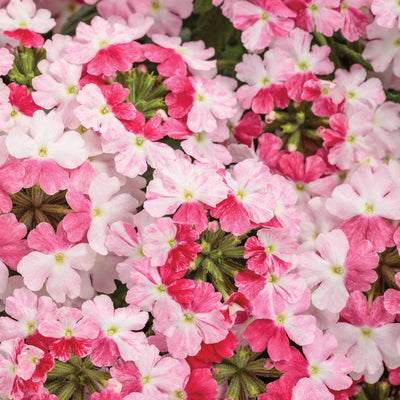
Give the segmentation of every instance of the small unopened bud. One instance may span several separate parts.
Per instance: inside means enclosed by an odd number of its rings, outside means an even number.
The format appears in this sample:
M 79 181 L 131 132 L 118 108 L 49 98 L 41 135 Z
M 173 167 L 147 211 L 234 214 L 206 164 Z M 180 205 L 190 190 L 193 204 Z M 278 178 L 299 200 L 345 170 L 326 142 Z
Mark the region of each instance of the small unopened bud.
M 208 225 L 207 229 L 210 231 L 214 233 L 218 231 L 219 229 L 219 225 L 217 221 L 211 221 L 207 223 L 209 224 Z
M 148 70 L 145 64 L 140 64 L 137 68 L 139 72 L 147 72 Z
M 162 109 L 158 109 L 155 114 L 156 115 L 154 116 L 159 118 L 164 122 L 168 120 L 168 116 L 165 110 Z
M 271 123 L 276 119 L 277 115 L 275 111 L 273 111 L 269 112 L 269 113 L 265 115 L 265 119 L 264 119 L 267 124 L 270 124 Z
M 297 145 L 296 145 L 293 143 L 289 143 L 287 147 L 288 151 L 291 152 L 291 153 L 296 151 L 297 149 Z

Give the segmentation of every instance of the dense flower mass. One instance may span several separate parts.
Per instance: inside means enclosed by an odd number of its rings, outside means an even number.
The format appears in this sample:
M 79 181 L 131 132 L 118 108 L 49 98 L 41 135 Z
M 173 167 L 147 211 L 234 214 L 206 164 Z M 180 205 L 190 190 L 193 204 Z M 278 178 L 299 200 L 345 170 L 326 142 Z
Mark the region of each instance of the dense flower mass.
M 0 400 L 399 400 L 400 396 L 400 1 L 391 0 L 0 0 Z

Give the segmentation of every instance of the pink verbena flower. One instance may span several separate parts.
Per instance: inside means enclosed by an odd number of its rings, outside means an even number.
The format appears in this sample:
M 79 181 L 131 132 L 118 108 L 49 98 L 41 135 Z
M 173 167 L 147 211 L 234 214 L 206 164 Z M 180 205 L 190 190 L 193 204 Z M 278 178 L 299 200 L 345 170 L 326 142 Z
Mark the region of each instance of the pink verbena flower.
M 148 185 L 144 207 L 149 214 L 158 218 L 168 214 L 174 214 L 173 220 L 179 223 L 183 223 L 194 224 L 199 233 L 206 229 L 208 222 L 206 210 L 202 207 L 201 202 L 210 207 L 214 207 L 227 196 L 228 188 L 224 183 L 222 177 L 217 173 L 215 169 L 199 164 L 192 164 L 187 160 L 183 158 L 177 158 L 174 162 L 167 163 L 163 169 L 154 171 L 154 178 Z
M 363 375 L 366 383 L 374 383 L 378 381 L 384 370 L 383 361 L 388 368 L 394 369 L 400 366 L 400 357 L 398 348 L 396 349 L 396 345 L 400 332 L 400 325 L 393 323 L 395 316 L 387 312 L 384 307 L 384 300 L 383 296 L 376 298 L 371 305 L 368 305 L 367 299 L 361 291 L 356 291 L 351 294 L 346 306 L 341 313 L 341 321 L 327 331 L 334 335 L 338 341 L 338 347 L 337 352 L 344 354 L 352 361 L 353 365 L 352 371 L 349 375 L 354 379 L 360 379 Z
M 237 92 L 237 97 L 242 103 L 244 108 L 251 108 L 254 112 L 265 114 L 273 110 L 275 105 L 280 108 L 286 108 L 288 104 L 289 99 L 284 82 L 294 74 L 294 62 L 283 50 L 276 48 L 266 52 L 263 61 L 258 55 L 252 54 L 243 54 L 243 61 L 237 64 L 235 68 L 238 79 L 247 83 L 239 88 Z M 275 63 L 278 58 L 280 63 Z
M 71 358 L 71 353 L 76 356 L 81 358 L 87 356 L 90 352 L 92 348 L 93 340 L 97 338 L 99 329 L 96 323 L 88 316 L 83 314 L 80 310 L 69 307 L 61 307 L 46 316 L 40 323 L 37 330 L 45 337 L 53 338 L 49 346 L 50 353 L 56 358 L 64 362 Z
M 353 64 L 349 71 L 342 69 L 337 69 L 335 73 L 335 77 L 334 81 L 346 88 L 346 96 L 345 111 L 353 113 L 360 111 L 370 111 L 374 109 L 385 101 L 385 95 L 383 90 L 382 83 L 378 78 L 371 78 L 367 80 L 367 72 L 360 64 Z
M 14 127 L 9 133 L 6 139 L 6 143 L 9 153 L 18 159 L 24 159 L 24 163 L 26 174 L 24 180 L 24 186 L 28 187 L 32 186 L 39 180 L 40 185 L 44 192 L 48 194 L 53 194 L 67 187 L 69 180 L 69 174 L 66 169 L 76 168 L 86 160 L 88 154 L 83 141 L 78 132 L 74 131 L 70 131 L 64 132 L 64 125 L 59 115 L 54 110 L 48 114 L 40 110 L 35 112 L 32 118 L 29 131 L 26 133 L 18 126 Z
M 79 127 L 79 122 L 73 111 L 78 105 L 76 98 L 79 88 L 79 82 L 82 72 L 82 67 L 79 65 L 72 65 L 63 59 L 53 62 L 47 66 L 46 70 L 43 69 L 41 75 L 35 77 L 32 81 L 32 85 L 35 90 L 32 95 L 37 104 L 46 109 L 51 109 L 57 106 L 56 112 L 60 114 L 66 127 L 73 129 Z
M 200 349 L 202 341 L 208 344 L 212 343 L 216 343 L 222 340 L 227 336 L 228 332 L 229 323 L 225 321 L 220 310 L 221 306 L 220 300 L 222 296 L 220 293 L 216 292 L 211 284 L 206 282 L 197 282 L 194 292 L 194 297 L 190 303 L 183 304 L 180 313 L 171 320 L 154 320 L 154 330 L 165 335 L 169 353 L 175 358 L 184 358 L 188 355 L 195 355 Z
M 304 83 L 301 98 L 307 101 L 313 102 L 311 110 L 316 115 L 322 117 L 330 116 L 338 112 L 342 112 L 345 102 L 345 88 L 339 84 L 328 80 L 321 80 L 314 77 Z
M 210 213 L 215 218 L 219 218 L 222 229 L 231 232 L 235 235 L 238 236 L 244 233 L 254 224 L 267 222 L 273 218 L 273 211 L 276 205 L 275 199 L 271 192 L 269 169 L 262 162 L 258 162 L 254 159 L 249 159 L 236 164 L 234 167 L 232 175 L 227 171 L 225 179 L 229 188 L 228 197 L 217 205 Z
M 300 152 L 294 152 L 282 155 L 279 161 L 279 168 L 283 175 L 293 181 L 293 186 L 295 187 L 299 200 L 303 203 L 307 201 L 312 197 L 317 196 L 329 196 L 336 185 L 336 181 L 332 176 L 320 177 L 325 174 L 327 169 L 326 165 L 322 158 L 317 155 L 314 155 L 304 158 Z
M 109 232 L 109 225 L 118 221 L 126 221 L 131 218 L 138 204 L 137 200 L 127 193 L 116 194 L 119 192 L 121 185 L 116 177 L 108 177 L 105 173 L 101 173 L 94 178 L 89 186 L 88 197 L 74 189 L 69 189 L 66 196 L 69 205 L 75 211 L 65 216 L 63 220 L 63 226 L 67 233 L 68 239 L 72 241 L 80 241 L 87 232 L 87 238 L 90 246 L 97 252 L 103 255 L 107 255 L 108 251 L 105 245 L 106 239 Z
M 373 250 L 370 242 L 366 240 L 350 243 L 343 231 L 336 229 L 328 233 L 321 233 L 316 240 L 316 251 L 318 251 L 319 255 L 313 252 L 305 252 L 297 256 L 298 264 L 298 270 L 301 276 L 306 279 L 308 286 L 313 289 L 312 299 L 313 305 L 319 309 L 326 310 L 334 313 L 338 313 L 345 307 L 350 292 L 356 290 L 362 290 L 367 291 L 371 288 L 371 283 L 377 279 L 377 274 L 373 269 L 378 265 L 379 257 Z M 335 302 L 331 302 L 332 297 L 336 299 Z
M 90 75 L 111 75 L 117 71 L 128 71 L 132 66 L 132 62 L 144 61 L 144 57 L 140 45 L 132 40 L 140 37 L 134 29 L 117 22 L 113 24 L 100 17 L 97 16 L 92 19 L 90 26 L 81 21 L 76 30 L 76 40 L 69 43 L 66 49 L 67 54 L 66 57 L 67 61 L 77 64 L 87 64 L 87 70 Z
M 4 32 L 4 34 L 14 39 L 21 40 L 24 47 L 42 47 L 44 40 L 40 34 L 45 33 L 52 29 L 56 23 L 52 17 L 50 11 L 46 9 L 41 9 L 37 10 L 35 3 L 31 0 L 11 0 L 8 4 L 6 9 L 0 9 L 0 24 Z
M 303 400 L 305 393 L 314 395 L 310 399 L 315 400 L 319 399 L 332 400 L 336 398 L 330 390 L 337 391 L 349 388 L 353 383 L 352 379 L 348 376 L 352 369 L 352 364 L 350 360 L 342 354 L 335 354 L 337 349 L 340 344 L 331 334 L 316 330 L 314 342 L 303 347 L 304 358 L 297 349 L 292 348 L 292 358 L 288 361 L 281 361 L 276 363 L 275 367 L 280 370 L 286 372 L 286 377 L 292 381 L 293 387 L 293 393 L 291 399 L 296 400 Z
M 82 306 L 82 311 L 90 316 L 97 324 L 99 328 L 99 333 L 93 344 L 93 350 L 90 356 L 92 363 L 97 366 L 108 366 L 113 364 L 120 355 L 124 361 L 133 360 L 138 360 L 147 346 L 147 339 L 143 332 L 135 332 L 143 329 L 148 319 L 148 313 L 140 311 L 138 307 L 134 306 L 130 306 L 123 308 L 119 308 L 115 310 L 111 298 L 105 295 L 100 295 L 91 300 L 84 302 Z
M 326 205 L 329 212 L 336 215 L 343 220 L 342 229 L 351 240 L 357 240 L 368 239 L 372 244 L 375 251 L 381 252 L 388 246 L 392 246 L 394 227 L 387 219 L 395 220 L 400 219 L 400 211 L 397 203 L 400 195 L 400 189 L 393 182 L 385 165 L 378 166 L 374 172 L 371 166 L 365 164 L 358 167 L 352 175 L 349 182 L 338 186 L 333 190 L 332 197 L 327 200 Z
M 13 82 L 8 85 L 8 87 L 10 90 L 9 101 L 12 107 L 9 120 L 7 122 L 7 126 L 6 131 L 9 132 L 9 130 L 15 126 L 20 127 L 24 133 L 28 131 L 31 121 L 31 117 L 33 116 L 34 112 L 41 109 L 34 101 L 32 94 L 28 92 L 28 88 L 24 85 L 20 86 Z
M 201 75 L 205 74 L 211 77 L 216 73 L 216 60 L 206 60 L 215 55 L 215 50 L 211 48 L 206 49 L 203 41 L 186 42 L 182 44 L 182 39 L 178 37 L 169 37 L 165 35 L 153 34 L 151 40 L 159 46 L 148 44 L 143 46 L 144 53 L 147 59 L 158 64 L 157 69 L 160 74 L 166 77 L 170 77 L 174 75 L 187 75 L 187 65 L 190 71 L 193 75 Z
M 160 169 L 169 161 L 173 161 L 176 157 L 174 151 L 167 144 L 156 141 L 166 136 L 161 124 L 161 119 L 157 117 L 150 118 L 145 125 L 144 117 L 141 116 L 137 118 L 136 127 L 129 128 L 129 131 L 119 133 L 116 139 L 111 140 L 109 133 L 107 135 L 108 140 L 102 139 L 102 147 L 104 152 L 113 153 L 118 153 L 115 157 L 115 162 L 116 170 L 122 174 L 131 178 L 144 174 L 148 170 L 148 165 L 155 169 Z M 125 105 L 125 102 L 120 105 Z
M 6 75 L 12 67 L 14 60 L 14 56 L 6 47 L 0 49 L 0 75 Z
M 93 266 L 96 254 L 86 242 L 74 245 L 66 239 L 65 231 L 59 227 L 56 235 L 50 223 L 40 223 L 36 228 L 29 233 L 28 238 L 29 247 L 36 250 L 23 257 L 18 264 L 17 270 L 24 278 L 24 282 L 30 290 L 39 291 L 46 282 L 46 290 L 53 299 L 58 302 L 64 302 L 66 297 L 73 298 L 77 297 L 80 292 L 81 279 L 77 270 L 89 271 Z
M 0 392 L 2 396 L 18 400 L 22 400 L 27 392 L 38 392 L 46 379 L 46 372 L 54 366 L 54 362 L 51 355 L 46 353 L 41 349 L 31 345 L 26 345 L 21 337 L 3 341 L 0 345 Z
M 375 20 L 372 24 L 367 27 L 367 36 L 369 40 L 366 45 L 366 47 L 362 54 L 364 58 L 370 62 L 373 67 L 375 72 L 382 72 L 386 70 L 393 61 L 393 72 L 396 76 L 400 76 L 400 53 L 399 51 L 400 35 L 398 28 L 387 28 L 379 26 Z
M 167 320 L 176 318 L 180 314 L 181 310 L 180 304 L 189 303 L 193 300 L 196 283 L 190 279 L 182 279 L 185 271 L 177 273 L 167 267 L 155 268 L 151 268 L 148 259 L 137 263 L 132 263 L 131 270 L 131 284 L 125 300 L 130 304 L 137 306 L 142 310 L 150 312 L 158 320 Z
M 105 139 L 109 140 L 123 136 L 125 132 L 124 122 L 126 123 L 133 120 L 138 117 L 142 117 L 136 110 L 133 104 L 124 101 L 129 95 L 129 89 L 124 88 L 121 84 L 116 82 L 109 86 L 103 85 L 99 86 L 93 83 L 86 84 L 79 92 L 76 99 L 79 104 L 74 110 L 75 115 L 85 128 L 92 128 L 100 132 Z
M 296 26 L 308 32 L 312 32 L 315 28 L 317 32 L 327 36 L 332 36 L 334 32 L 340 29 L 343 25 L 343 16 L 336 10 L 340 5 L 340 0 L 289 0 L 285 3 L 292 9 L 297 12 L 296 19 Z
M 14 293 L 6 299 L 6 303 L 5 312 L 11 317 L 0 317 L 0 341 L 19 337 L 24 338 L 30 335 L 37 333 L 37 328 L 39 324 L 55 311 L 56 306 L 50 297 L 44 296 L 37 297 L 36 295 L 23 286 L 22 288 L 15 289 Z
M 294 22 L 291 18 L 295 17 L 296 13 L 291 10 L 280 0 L 256 0 L 252 2 L 238 1 L 233 4 L 233 13 L 232 17 L 234 26 L 237 29 L 243 30 L 242 37 L 242 42 L 249 51 L 256 52 L 263 51 L 270 43 L 272 37 L 283 37 L 287 36 L 294 26 Z
M 267 350 L 269 355 L 273 361 L 286 360 L 290 360 L 291 354 L 289 342 L 289 338 L 299 345 L 305 345 L 313 343 L 316 329 L 316 321 L 314 316 L 310 315 L 296 315 L 302 313 L 308 309 L 310 305 L 311 292 L 307 289 L 297 303 L 291 304 L 286 303 L 283 309 L 279 306 L 273 305 L 269 309 L 267 314 L 257 314 L 256 319 L 247 326 L 242 336 L 248 340 L 252 350 L 257 352 Z M 260 297 L 259 301 L 263 301 Z
M 371 12 L 375 15 L 375 20 L 377 24 L 384 27 L 391 28 L 395 27 L 400 28 L 400 7 L 398 2 L 394 0 L 372 0 L 371 8 Z
M 193 0 L 181 0 L 178 5 L 175 0 L 135 0 L 133 6 L 138 13 L 151 17 L 154 21 L 148 32 L 149 36 L 156 33 L 159 34 L 167 34 L 171 36 L 176 36 L 180 33 L 182 26 L 182 19 L 187 18 L 190 16 L 193 10 Z
M 352 42 L 357 40 L 361 37 L 365 35 L 367 26 L 369 22 L 368 16 L 363 12 L 362 7 L 370 7 L 370 0 L 341 0 L 340 8 L 340 12 L 343 18 L 343 25 L 341 31 L 344 37 L 348 40 Z
M 292 235 L 282 229 L 272 228 L 269 229 L 261 229 L 257 231 L 257 237 L 252 236 L 246 241 L 245 246 L 244 258 L 248 260 L 246 265 L 249 270 L 261 275 L 270 270 L 279 270 L 286 271 L 291 268 L 295 253 L 298 245 Z
M 143 253 L 150 258 L 151 266 L 165 266 L 177 272 L 186 271 L 189 267 L 191 261 L 194 261 L 198 253 L 202 251 L 201 246 L 193 241 L 199 238 L 198 233 L 192 227 L 192 225 L 184 224 L 174 224 L 172 218 L 160 218 L 156 223 L 148 225 L 144 232 L 144 240 Z
M 190 130 L 194 132 L 204 131 L 211 132 L 217 128 L 217 120 L 223 120 L 234 116 L 235 112 L 236 99 L 232 90 L 222 87 L 214 80 L 199 76 L 184 77 L 176 76 L 172 76 L 166 83 L 171 92 L 167 94 L 165 100 L 168 107 L 168 113 L 175 118 L 182 118 L 187 115 L 187 125 Z
M 330 117 L 329 122 L 331 129 L 326 129 L 321 133 L 324 140 L 324 145 L 329 147 L 328 159 L 331 164 L 337 166 L 342 169 L 349 169 L 353 166 L 355 162 L 359 162 L 368 157 L 373 153 L 374 145 L 373 138 L 371 135 L 373 127 L 370 113 L 362 112 L 357 112 L 346 116 L 343 114 L 335 114 Z
M 313 45 L 311 49 L 312 35 L 299 28 L 296 28 L 291 31 L 289 36 L 285 38 L 277 38 L 273 44 L 273 48 L 278 48 L 285 51 L 293 60 L 295 64 L 294 70 L 295 74 L 287 80 L 286 85 L 289 96 L 297 102 L 301 102 L 301 93 L 304 83 L 308 80 L 315 74 L 325 75 L 331 73 L 334 68 L 333 62 L 329 60 L 330 49 L 329 46 L 323 46 Z

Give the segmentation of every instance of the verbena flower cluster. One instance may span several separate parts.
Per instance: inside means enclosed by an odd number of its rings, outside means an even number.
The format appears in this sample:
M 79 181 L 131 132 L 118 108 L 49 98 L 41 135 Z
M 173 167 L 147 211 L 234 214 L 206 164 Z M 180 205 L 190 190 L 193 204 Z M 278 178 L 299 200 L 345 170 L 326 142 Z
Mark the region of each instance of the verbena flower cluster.
M 400 392 L 400 132 L 400 1 L 393 0 L 0 0 L 0 347 L 0 400 L 247 400 L 394 400 Z

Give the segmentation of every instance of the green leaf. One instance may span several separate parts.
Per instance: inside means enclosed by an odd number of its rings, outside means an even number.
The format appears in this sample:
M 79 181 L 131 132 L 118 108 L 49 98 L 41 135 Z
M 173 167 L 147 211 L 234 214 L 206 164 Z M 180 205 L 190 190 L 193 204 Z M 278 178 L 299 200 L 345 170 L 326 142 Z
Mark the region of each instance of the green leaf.
M 363 58 L 361 54 L 353 50 L 346 45 L 344 44 L 339 43 L 333 40 L 329 40 L 329 46 L 335 51 L 337 55 L 342 56 L 346 56 L 350 59 L 353 64 L 357 63 L 361 65 L 366 69 L 373 72 L 373 68 L 371 64 Z
M 67 21 L 63 26 L 61 30 L 61 34 L 65 35 L 69 35 L 71 36 L 75 35 L 76 28 L 80 21 L 89 24 L 94 17 L 99 15 L 95 5 L 88 5 L 82 7 L 77 11 L 70 16 Z
M 395 102 L 396 103 L 400 103 L 400 92 L 398 91 L 388 90 L 384 90 L 386 96 L 386 100 L 389 101 Z
M 212 7 L 212 0 L 195 0 L 194 7 L 194 13 L 197 14 L 203 14 L 207 11 Z
M 235 30 L 231 22 L 226 18 L 223 15 L 219 8 L 213 7 L 202 15 L 197 21 L 197 25 L 192 36 L 192 40 L 203 40 L 207 47 L 214 47 L 216 51 L 217 56 L 223 52 L 227 44 L 229 39 Z

